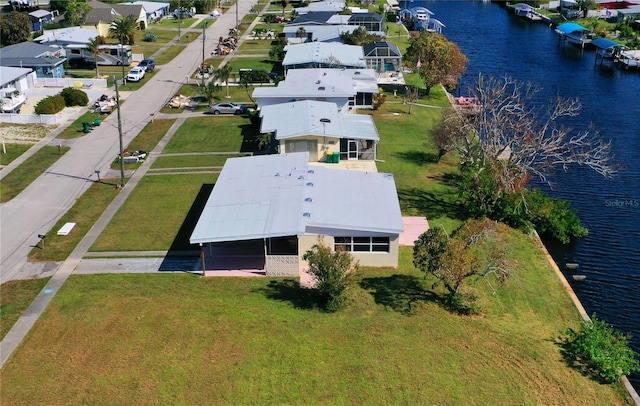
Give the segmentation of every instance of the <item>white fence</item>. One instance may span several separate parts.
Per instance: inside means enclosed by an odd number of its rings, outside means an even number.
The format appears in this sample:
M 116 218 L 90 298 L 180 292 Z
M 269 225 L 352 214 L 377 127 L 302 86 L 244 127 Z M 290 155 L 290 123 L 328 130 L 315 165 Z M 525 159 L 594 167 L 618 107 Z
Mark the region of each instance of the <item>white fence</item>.
M 26 114 L 22 114 L 4 113 L 0 115 L 0 123 L 23 124 L 35 124 L 58 125 L 58 120 L 56 115 L 48 115 Z
M 132 61 L 140 63 L 139 62 L 145 59 L 144 56 L 144 54 L 140 53 L 141 54 L 133 53 L 132 54 Z
M 34 83 L 36 86 L 51 87 L 66 87 L 87 88 L 96 87 L 107 88 L 107 79 L 100 79 L 78 78 L 36 78 Z

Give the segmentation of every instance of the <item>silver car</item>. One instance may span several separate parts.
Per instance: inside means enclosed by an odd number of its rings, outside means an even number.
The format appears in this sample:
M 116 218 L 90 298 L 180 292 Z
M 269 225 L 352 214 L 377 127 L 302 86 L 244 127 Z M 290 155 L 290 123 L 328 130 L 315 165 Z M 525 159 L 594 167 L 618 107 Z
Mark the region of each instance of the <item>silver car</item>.
M 221 102 L 216 104 L 210 105 L 209 112 L 215 115 L 224 114 L 229 114 L 242 115 L 246 113 L 247 109 L 245 105 L 233 102 Z

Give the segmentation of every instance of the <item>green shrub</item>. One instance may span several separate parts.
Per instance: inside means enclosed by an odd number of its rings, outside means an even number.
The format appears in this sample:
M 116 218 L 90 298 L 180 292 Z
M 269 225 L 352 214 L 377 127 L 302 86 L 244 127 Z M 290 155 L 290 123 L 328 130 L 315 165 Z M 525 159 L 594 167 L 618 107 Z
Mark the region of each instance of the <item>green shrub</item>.
M 65 100 L 60 94 L 52 96 L 49 96 L 43 99 L 36 105 L 34 110 L 36 114 L 55 114 L 61 111 L 65 108 Z
M 340 310 L 346 304 L 346 292 L 352 283 L 358 265 L 354 260 L 350 253 L 342 250 L 333 251 L 320 240 L 311 249 L 304 254 L 303 259 L 309 262 L 309 272 L 313 277 L 316 284 L 315 288 L 318 295 L 318 303 L 322 309 L 328 312 L 334 312 Z
M 630 336 L 615 330 L 606 322 L 598 319 L 594 313 L 591 322 L 583 322 L 579 333 L 570 328 L 565 331 L 562 340 L 565 354 L 574 365 L 582 366 L 588 371 L 598 376 L 607 383 L 616 382 L 623 376 L 640 370 L 640 363 L 637 359 L 637 355 L 629 346 Z
M 86 106 L 89 101 L 88 97 L 86 93 L 80 89 L 75 88 L 71 87 L 66 87 L 68 88 L 64 88 L 60 94 L 64 99 L 66 106 L 70 107 L 73 106 Z
M 143 37 L 143 41 L 148 42 L 156 42 L 157 40 L 157 35 L 151 32 L 146 32 Z

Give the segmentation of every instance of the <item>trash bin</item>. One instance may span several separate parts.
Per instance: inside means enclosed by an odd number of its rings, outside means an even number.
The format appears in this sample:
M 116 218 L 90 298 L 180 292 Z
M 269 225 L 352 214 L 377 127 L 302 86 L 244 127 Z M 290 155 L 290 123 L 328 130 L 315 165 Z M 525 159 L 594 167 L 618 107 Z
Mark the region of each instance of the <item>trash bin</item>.
M 82 124 L 83 128 L 83 131 L 85 134 L 90 132 L 91 128 L 90 123 L 84 122 Z
M 331 152 L 327 152 L 326 157 L 326 163 L 333 163 L 333 155 L 335 155 Z
M 340 153 L 337 152 L 333 154 L 333 161 L 331 161 L 335 164 L 338 164 L 340 161 Z
M 93 123 L 94 126 L 100 126 L 100 125 L 102 121 L 101 119 L 95 119 Z

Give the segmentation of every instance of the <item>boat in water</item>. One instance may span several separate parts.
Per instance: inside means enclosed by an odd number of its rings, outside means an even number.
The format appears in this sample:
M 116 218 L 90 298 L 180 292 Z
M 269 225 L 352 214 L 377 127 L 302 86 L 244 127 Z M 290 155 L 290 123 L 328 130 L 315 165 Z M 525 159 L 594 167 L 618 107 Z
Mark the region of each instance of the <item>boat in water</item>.
M 640 50 L 622 49 L 619 53 L 618 60 L 626 69 L 632 68 L 636 69 L 640 68 Z
M 549 23 L 551 19 L 537 12 L 535 8 L 530 5 L 523 3 L 518 3 L 513 5 L 508 5 L 507 7 L 511 8 L 514 14 L 526 20 L 533 22 L 542 22 Z
M 413 7 L 401 10 L 400 15 L 401 20 L 410 31 L 425 31 L 441 33 L 445 25 L 441 22 L 433 17 L 434 13 L 424 7 Z

